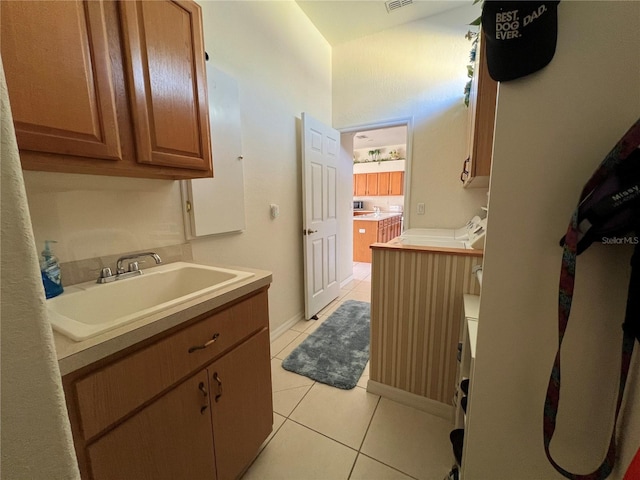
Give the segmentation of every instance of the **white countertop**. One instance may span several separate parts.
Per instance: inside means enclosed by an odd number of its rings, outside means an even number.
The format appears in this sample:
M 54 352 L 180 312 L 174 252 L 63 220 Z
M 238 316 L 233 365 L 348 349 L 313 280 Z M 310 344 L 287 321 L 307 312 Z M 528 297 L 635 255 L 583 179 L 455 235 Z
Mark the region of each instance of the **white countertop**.
M 354 216 L 353 219 L 355 220 L 374 221 L 378 221 L 390 218 L 402 216 L 402 213 L 392 212 L 394 213 L 373 213 L 362 215 Z
M 54 330 L 53 337 L 61 375 L 67 374 L 165 331 L 187 321 L 270 284 L 272 280 L 271 272 L 235 266 L 230 268 L 255 273 L 252 277 L 186 303 L 149 316 L 96 336 L 82 341 L 76 342 Z

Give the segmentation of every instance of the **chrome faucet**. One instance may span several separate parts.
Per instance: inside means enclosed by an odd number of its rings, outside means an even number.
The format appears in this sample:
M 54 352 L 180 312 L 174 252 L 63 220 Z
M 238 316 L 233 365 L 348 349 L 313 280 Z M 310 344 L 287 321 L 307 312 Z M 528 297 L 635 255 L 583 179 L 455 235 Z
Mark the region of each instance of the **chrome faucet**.
M 151 252 L 140 253 L 127 255 L 120 257 L 117 261 L 116 266 L 116 270 L 117 274 L 121 274 L 134 271 L 139 271 L 138 262 L 133 262 L 129 263 L 128 268 L 126 272 L 122 266 L 122 262 L 126 260 L 130 260 L 141 257 L 148 256 L 152 257 L 155 261 L 157 265 L 163 262 L 157 253 Z
M 107 283 L 122 279 L 140 275 L 142 274 L 142 270 L 140 270 L 138 261 L 129 262 L 128 264 L 127 271 L 123 266 L 123 262 L 127 260 L 132 260 L 141 257 L 148 256 L 152 257 L 157 264 L 163 263 L 159 255 L 153 252 L 142 252 L 144 253 L 139 253 L 122 256 L 117 260 L 116 267 L 116 272 L 114 275 L 110 267 L 103 268 L 97 281 L 97 283 Z

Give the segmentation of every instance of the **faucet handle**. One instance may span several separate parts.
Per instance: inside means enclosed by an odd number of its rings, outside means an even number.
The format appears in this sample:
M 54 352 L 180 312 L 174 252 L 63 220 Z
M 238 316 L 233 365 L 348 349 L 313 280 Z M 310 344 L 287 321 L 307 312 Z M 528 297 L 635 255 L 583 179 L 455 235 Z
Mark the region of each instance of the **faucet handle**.
M 128 265 L 128 272 L 140 271 L 139 263 L 141 263 L 138 261 L 133 261 L 135 262 L 130 262 Z M 143 264 L 144 262 L 144 261 L 142 262 Z
M 112 271 L 110 267 L 105 267 L 101 269 L 101 270 L 99 278 L 107 278 L 113 276 Z

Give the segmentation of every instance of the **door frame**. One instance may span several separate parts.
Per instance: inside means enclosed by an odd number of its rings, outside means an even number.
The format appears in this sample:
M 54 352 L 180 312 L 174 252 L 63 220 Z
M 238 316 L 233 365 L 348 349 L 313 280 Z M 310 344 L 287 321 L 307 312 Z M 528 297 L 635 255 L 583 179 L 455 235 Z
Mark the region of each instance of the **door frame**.
M 403 126 L 407 126 L 407 135 L 405 171 L 404 180 L 404 194 L 403 211 L 404 229 L 408 228 L 407 223 L 408 218 L 407 214 L 410 213 L 407 209 L 407 205 L 411 205 L 411 194 L 410 183 L 412 164 L 412 145 L 414 116 L 408 117 L 401 117 L 393 119 L 371 123 L 356 125 L 337 129 L 341 136 L 345 134 L 351 134 L 362 131 L 379 129 L 391 127 Z M 351 170 L 351 176 L 353 176 L 353 167 Z

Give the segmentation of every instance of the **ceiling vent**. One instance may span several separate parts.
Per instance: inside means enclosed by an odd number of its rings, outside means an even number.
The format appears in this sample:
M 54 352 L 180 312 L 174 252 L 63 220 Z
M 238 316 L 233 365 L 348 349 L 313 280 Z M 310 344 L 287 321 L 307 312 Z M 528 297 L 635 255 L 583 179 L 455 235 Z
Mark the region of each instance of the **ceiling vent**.
M 402 7 L 404 7 L 412 4 L 414 0 L 390 0 L 384 3 L 388 12 L 389 13 Z

